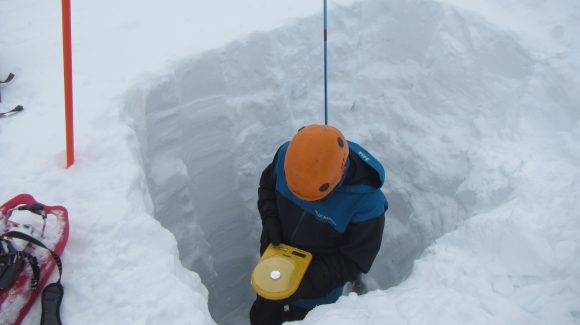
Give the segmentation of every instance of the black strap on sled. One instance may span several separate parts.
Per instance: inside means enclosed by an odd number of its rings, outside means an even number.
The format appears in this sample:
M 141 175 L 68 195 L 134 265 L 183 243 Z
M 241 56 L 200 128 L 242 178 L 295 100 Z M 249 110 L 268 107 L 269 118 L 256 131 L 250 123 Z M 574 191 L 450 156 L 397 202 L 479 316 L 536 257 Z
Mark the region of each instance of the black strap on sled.
M 59 278 L 57 282 L 47 285 L 43 291 L 42 296 L 42 308 L 41 325 L 61 325 L 62 323 L 60 317 L 60 305 L 61 305 L 64 293 L 64 289 L 60 283 L 62 275 L 62 263 L 58 254 L 48 248 L 39 240 L 27 234 L 17 231 L 10 231 L 1 235 L 0 236 L 0 242 L 7 237 L 22 239 L 48 250 L 59 270 Z M 27 253 L 19 252 L 28 255 L 27 258 L 33 270 L 33 289 L 31 284 L 31 289 L 35 291 L 40 275 L 40 271 L 35 257 Z M 35 261 L 32 263 L 28 256 Z M 36 271 L 33 265 L 34 264 L 36 265 Z
M 60 308 L 62 301 L 64 293 L 63 286 L 59 283 L 51 283 L 43 289 L 42 298 L 42 304 L 41 325 L 60 325 L 62 324 L 60 316 Z
M 16 280 L 21 269 L 22 264 L 27 261 L 29 266 L 31 267 L 33 276 L 31 280 L 31 284 L 30 288 L 32 291 L 36 290 L 40 276 L 40 269 L 36 257 L 26 252 L 16 250 L 10 241 L 4 239 L 0 241 L 0 250 L 3 253 L 0 257 L 0 290 L 6 290 L 10 288 Z
M 7 78 L 3 81 L 0 81 L 0 84 L 8 83 L 13 80 L 13 79 L 15 76 L 14 74 L 10 73 Z M 1 92 L 0 94 L 0 103 L 1 101 Z
M 42 242 L 35 238 L 27 234 L 17 231 L 10 231 L 1 235 L 0 236 L 0 240 L 7 238 L 5 237 L 10 237 L 25 240 L 40 247 L 44 248 L 49 251 L 59 271 L 59 278 L 57 282 L 59 284 L 61 279 L 62 273 L 62 263 L 59 256 L 53 251 L 46 247 Z
M 13 285 L 17 278 L 21 268 L 23 261 L 22 257 L 19 253 L 13 246 L 11 242 L 7 240 L 2 240 L 0 243 L 0 251 L 3 253 L 0 257 L 0 290 L 7 290 Z

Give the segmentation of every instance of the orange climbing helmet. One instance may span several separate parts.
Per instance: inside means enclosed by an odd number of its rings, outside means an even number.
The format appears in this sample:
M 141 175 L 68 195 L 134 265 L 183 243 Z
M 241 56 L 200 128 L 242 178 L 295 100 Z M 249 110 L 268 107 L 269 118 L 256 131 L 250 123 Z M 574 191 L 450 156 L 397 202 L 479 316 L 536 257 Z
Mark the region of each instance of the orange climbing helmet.
M 284 170 L 289 190 L 301 200 L 312 201 L 320 200 L 329 194 L 339 183 L 343 176 L 349 151 L 348 144 L 344 136 L 337 128 L 327 125 L 321 125 L 313 124 L 300 129 L 291 141 L 287 150 L 284 163 Z

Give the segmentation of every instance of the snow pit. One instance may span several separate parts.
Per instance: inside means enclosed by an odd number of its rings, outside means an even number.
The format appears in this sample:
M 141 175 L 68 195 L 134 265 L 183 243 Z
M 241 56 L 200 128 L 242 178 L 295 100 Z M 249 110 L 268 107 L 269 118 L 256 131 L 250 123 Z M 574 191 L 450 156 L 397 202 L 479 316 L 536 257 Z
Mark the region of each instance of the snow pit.
M 399 283 L 409 275 L 413 262 L 435 239 L 452 230 L 471 215 L 491 209 L 507 201 L 513 189 L 511 176 L 519 166 L 503 155 L 515 129 L 527 127 L 517 123 L 518 107 L 514 105 L 529 88 L 527 81 L 533 72 L 530 58 L 511 35 L 494 30 L 483 20 L 432 2 L 400 1 L 365 1 L 346 8 L 335 8 L 331 13 L 332 28 L 329 39 L 329 122 L 343 130 L 348 138 L 363 145 L 383 163 L 387 171 L 387 182 L 383 189 L 388 196 L 390 204 L 381 252 L 366 279 L 370 289 L 387 288 Z M 250 273 L 257 258 L 260 225 L 256 206 L 258 181 L 262 170 L 271 160 L 276 149 L 302 125 L 323 122 L 323 50 L 319 35 L 321 16 L 299 20 L 293 25 L 265 33 L 254 34 L 245 39 L 182 61 L 166 74 L 136 87 L 127 94 L 126 103 L 138 135 L 156 218 L 176 236 L 183 265 L 199 274 L 209 293 L 209 309 L 219 324 L 244 324 L 254 295 L 249 283 Z

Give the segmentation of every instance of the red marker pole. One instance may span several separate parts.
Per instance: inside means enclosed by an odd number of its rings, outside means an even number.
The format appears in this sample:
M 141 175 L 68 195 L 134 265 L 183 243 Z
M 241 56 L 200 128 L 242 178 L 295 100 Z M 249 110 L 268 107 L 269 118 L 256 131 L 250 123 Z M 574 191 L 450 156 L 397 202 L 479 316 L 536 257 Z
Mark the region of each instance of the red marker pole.
M 73 94 L 72 71 L 72 48 L 71 41 L 72 37 L 71 28 L 71 19 L 70 0 L 62 0 L 62 21 L 63 43 L 64 82 L 65 94 L 65 114 L 66 136 L 67 169 L 74 163 L 74 139 L 73 116 Z

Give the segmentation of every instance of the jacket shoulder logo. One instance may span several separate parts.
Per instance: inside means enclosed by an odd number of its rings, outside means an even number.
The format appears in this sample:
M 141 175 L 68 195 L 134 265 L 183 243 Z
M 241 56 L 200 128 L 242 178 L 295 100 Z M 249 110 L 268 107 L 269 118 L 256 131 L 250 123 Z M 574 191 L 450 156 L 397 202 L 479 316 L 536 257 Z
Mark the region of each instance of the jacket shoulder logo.
M 362 159 L 366 162 L 368 162 L 370 159 L 371 158 L 364 153 L 365 152 L 360 151 L 358 152 L 357 153 L 361 159 Z
M 336 222 L 331 218 L 325 215 L 324 215 L 317 210 L 314 210 L 315 213 L 317 217 L 318 218 L 333 225 L 334 226 L 336 226 Z

